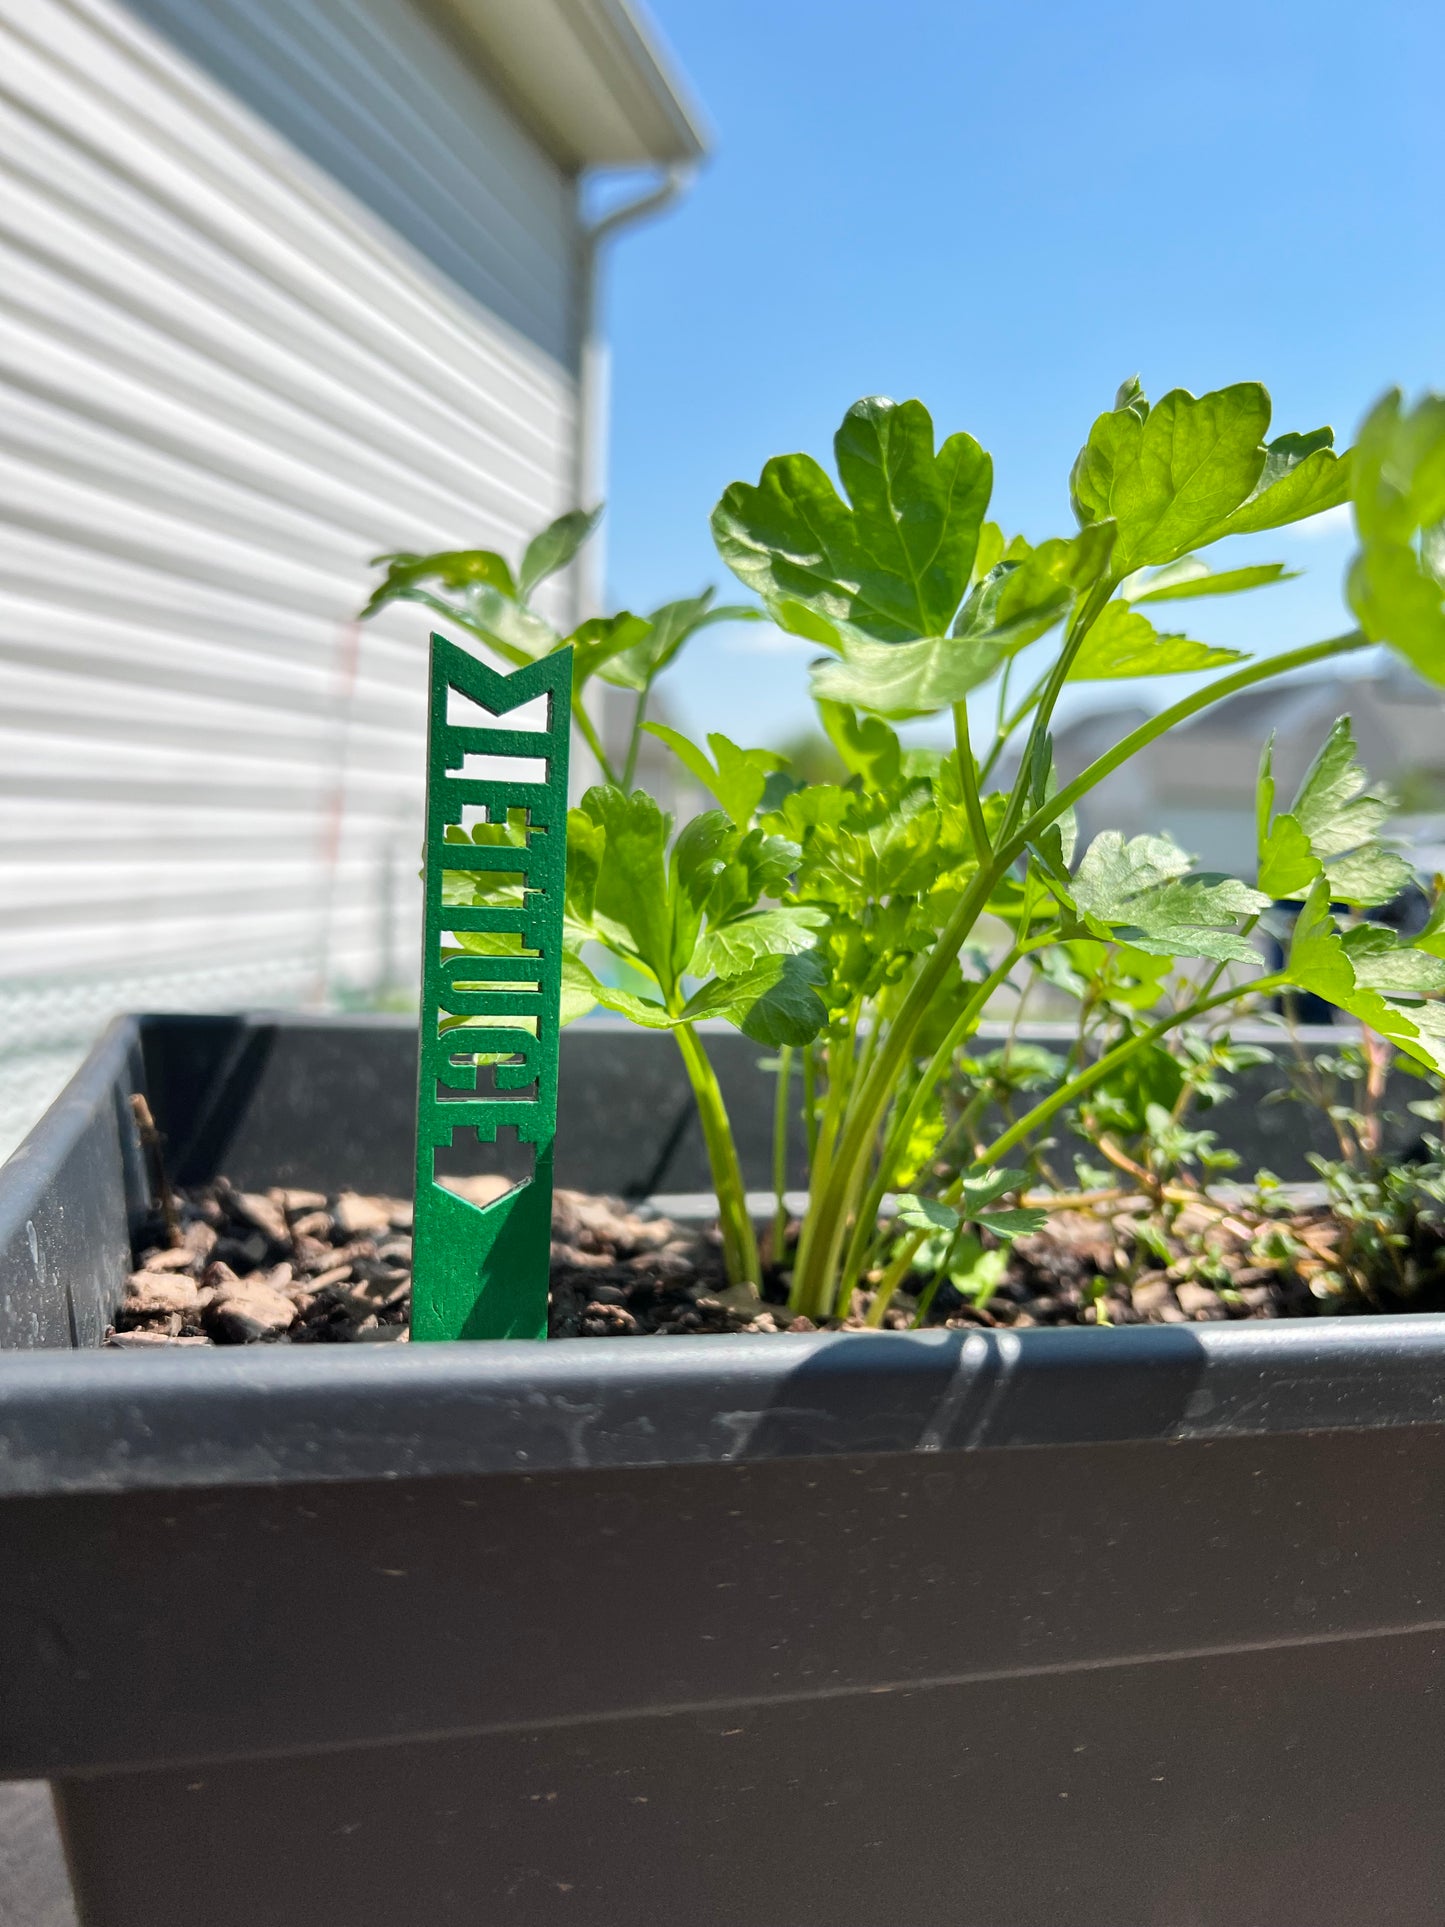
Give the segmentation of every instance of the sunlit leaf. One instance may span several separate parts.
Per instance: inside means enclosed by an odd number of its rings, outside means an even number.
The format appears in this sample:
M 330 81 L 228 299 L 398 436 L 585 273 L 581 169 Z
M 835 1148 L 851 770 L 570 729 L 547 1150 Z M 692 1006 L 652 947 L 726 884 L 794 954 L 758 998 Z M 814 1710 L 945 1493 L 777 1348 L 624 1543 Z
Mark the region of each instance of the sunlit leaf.
M 1354 457 L 1353 494 L 1361 547 L 1350 570 L 1347 594 L 1363 630 L 1372 640 L 1389 643 L 1429 681 L 1445 685 L 1445 581 L 1439 536 L 1445 513 L 1445 396 L 1427 395 L 1411 409 L 1404 409 L 1398 390 L 1384 396 L 1363 426 Z
M 692 956 L 692 971 L 698 975 L 734 976 L 760 958 L 814 949 L 819 931 L 827 926 L 827 913 L 817 906 L 804 904 L 760 910 L 706 932 Z
M 816 699 L 844 704 L 895 719 L 934 714 L 960 701 L 992 675 L 1006 652 L 995 642 L 934 635 L 914 642 L 890 644 L 863 640 L 851 642 L 843 659 L 823 659 L 812 670 L 812 688 Z
M 557 518 L 529 542 L 518 571 L 517 594 L 524 602 L 542 582 L 568 565 L 599 523 L 604 509 L 600 505 L 590 511 L 572 510 Z
M 1189 599 L 1237 593 L 1283 581 L 1297 579 L 1299 571 L 1289 571 L 1283 563 L 1260 564 L 1219 572 L 1211 571 L 1208 565 L 1195 555 L 1186 555 L 1176 562 L 1146 575 L 1136 575 L 1122 585 L 1122 595 L 1132 603 Z
M 713 979 L 690 999 L 683 1013 L 688 1022 L 710 1017 L 726 1017 L 754 1041 L 768 1046 L 799 1045 L 812 1041 L 826 1022 L 827 1012 L 817 990 L 825 981 L 823 969 L 810 950 L 764 957 L 735 977 Z
M 778 753 L 763 749 L 742 749 L 721 733 L 710 733 L 707 741 L 713 760 L 697 745 L 673 727 L 653 722 L 644 725 L 646 732 L 667 744 L 699 782 L 717 798 L 739 829 L 748 827 L 761 801 L 768 772 L 779 767 L 784 760 Z
M 1069 673 L 1071 681 L 1087 681 L 1193 672 L 1233 664 L 1245 659 L 1239 652 L 1207 645 L 1178 634 L 1165 634 L 1157 632 L 1146 617 L 1135 612 L 1127 603 L 1117 600 L 1107 603 L 1085 637 Z
M 713 513 L 712 527 L 720 554 L 734 573 L 768 603 L 791 600 L 884 642 L 910 641 L 946 632 L 968 586 L 992 484 L 992 461 L 971 436 L 956 433 L 934 453 L 933 424 L 923 404 L 874 398 L 855 403 L 835 437 L 835 458 L 848 501 L 841 500 L 828 476 L 810 456 L 777 457 L 766 465 L 758 484 L 733 483 Z

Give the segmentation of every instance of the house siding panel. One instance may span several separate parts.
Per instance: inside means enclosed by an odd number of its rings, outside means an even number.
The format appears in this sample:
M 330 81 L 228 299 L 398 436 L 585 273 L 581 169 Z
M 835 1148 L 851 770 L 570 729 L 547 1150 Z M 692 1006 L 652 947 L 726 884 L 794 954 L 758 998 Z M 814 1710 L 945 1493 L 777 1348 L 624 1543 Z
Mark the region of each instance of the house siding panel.
M 0 977 L 0 1091 L 0 1151 L 59 1068 L 113 1007 L 298 1002 L 339 983 L 363 990 L 412 976 L 423 754 L 425 616 L 396 610 L 361 628 L 354 621 L 379 550 L 484 543 L 510 550 L 570 502 L 575 455 L 577 221 L 573 185 L 404 0 L 146 0 L 127 12 L 105 0 L 0 0 Z

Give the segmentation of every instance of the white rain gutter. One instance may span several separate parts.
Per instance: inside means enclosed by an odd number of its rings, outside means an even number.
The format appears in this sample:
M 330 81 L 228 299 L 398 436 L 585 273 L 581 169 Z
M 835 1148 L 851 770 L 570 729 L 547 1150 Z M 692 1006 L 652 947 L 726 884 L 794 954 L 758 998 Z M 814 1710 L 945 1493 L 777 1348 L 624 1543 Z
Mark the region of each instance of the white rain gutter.
M 573 483 L 573 504 L 590 509 L 604 497 L 608 424 L 609 350 L 601 322 L 601 274 L 603 245 L 624 230 L 666 210 L 690 188 L 698 172 L 696 162 L 674 163 L 655 186 L 608 212 L 584 230 L 582 244 L 579 331 L 580 338 L 578 404 Z M 579 622 L 599 609 L 602 589 L 601 544 L 594 538 L 579 554 L 573 579 L 574 622 Z

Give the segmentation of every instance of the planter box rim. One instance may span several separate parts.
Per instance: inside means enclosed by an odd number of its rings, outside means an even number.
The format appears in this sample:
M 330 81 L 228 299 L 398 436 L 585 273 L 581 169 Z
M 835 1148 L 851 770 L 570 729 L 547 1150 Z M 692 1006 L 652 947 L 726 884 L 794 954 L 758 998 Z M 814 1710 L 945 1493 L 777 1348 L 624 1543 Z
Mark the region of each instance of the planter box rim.
M 1011 1332 L 827 1333 L 804 1335 L 599 1339 L 406 1347 L 180 1349 L 143 1353 L 38 1351 L 0 1355 L 0 1496 L 617 1469 L 848 1454 L 910 1454 L 1137 1441 L 1198 1440 L 1445 1423 L 1445 1316 L 1429 1314 L 1277 1323 Z

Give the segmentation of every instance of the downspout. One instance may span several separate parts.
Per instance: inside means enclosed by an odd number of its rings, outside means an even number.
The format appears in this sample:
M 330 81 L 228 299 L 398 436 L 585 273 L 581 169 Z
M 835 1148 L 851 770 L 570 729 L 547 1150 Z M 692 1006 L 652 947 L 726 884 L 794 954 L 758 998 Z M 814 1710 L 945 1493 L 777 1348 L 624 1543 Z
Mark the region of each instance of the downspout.
M 583 230 L 580 269 L 578 411 L 575 444 L 572 502 L 578 507 L 591 507 L 603 498 L 606 464 L 608 372 L 608 350 L 601 320 L 601 272 L 603 243 L 630 227 L 668 207 L 690 187 L 698 171 L 695 162 L 672 164 L 655 187 L 611 210 Z M 599 609 L 602 591 L 602 546 L 595 538 L 584 547 L 573 569 L 573 625 Z

